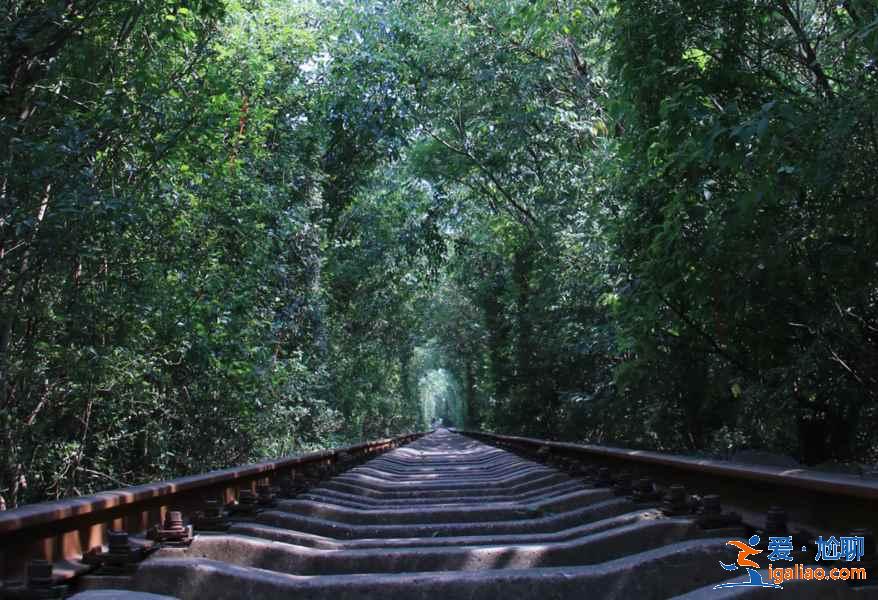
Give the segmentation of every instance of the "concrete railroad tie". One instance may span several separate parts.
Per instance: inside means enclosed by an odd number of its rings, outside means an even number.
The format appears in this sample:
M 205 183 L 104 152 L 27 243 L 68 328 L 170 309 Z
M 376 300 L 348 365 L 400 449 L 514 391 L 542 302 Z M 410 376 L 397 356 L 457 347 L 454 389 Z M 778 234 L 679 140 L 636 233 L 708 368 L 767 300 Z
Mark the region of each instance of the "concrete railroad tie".
M 311 600 L 522 599 L 558 599 L 761 598 L 784 592 L 751 588 L 713 591 L 713 586 L 735 575 L 720 568 L 719 561 L 735 562 L 725 542 L 744 535 L 742 528 L 701 529 L 692 517 L 667 517 L 653 504 L 637 503 L 538 463 L 442 429 L 352 469 L 253 517 L 252 521 L 235 523 L 227 534 L 200 534 L 188 548 L 162 548 L 145 561 L 123 588 L 184 600 L 305 598 Z M 875 589 L 853 588 L 842 582 L 801 582 L 788 585 L 798 598 L 876 598 Z M 77 600 L 128 598 L 128 592 L 84 591 Z

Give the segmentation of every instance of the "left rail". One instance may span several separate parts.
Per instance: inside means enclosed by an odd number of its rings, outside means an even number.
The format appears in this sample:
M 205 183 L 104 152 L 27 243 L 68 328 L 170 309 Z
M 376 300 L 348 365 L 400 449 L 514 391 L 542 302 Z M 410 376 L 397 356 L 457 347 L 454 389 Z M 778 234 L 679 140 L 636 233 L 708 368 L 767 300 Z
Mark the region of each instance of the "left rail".
M 113 529 L 139 533 L 162 521 L 169 510 L 188 512 L 203 508 L 205 499 L 220 499 L 225 502 L 233 501 L 242 488 L 255 490 L 258 485 L 270 484 L 284 477 L 301 478 L 305 469 L 331 467 L 343 459 L 360 460 L 392 449 L 421 437 L 424 433 L 414 433 L 377 440 L 341 448 L 293 456 L 154 483 L 134 486 L 91 495 L 29 505 L 0 513 L 0 580 L 21 574 L 29 560 L 41 558 L 56 564 L 56 573 L 73 575 L 79 567 L 73 562 L 90 550 L 107 542 L 108 532 Z

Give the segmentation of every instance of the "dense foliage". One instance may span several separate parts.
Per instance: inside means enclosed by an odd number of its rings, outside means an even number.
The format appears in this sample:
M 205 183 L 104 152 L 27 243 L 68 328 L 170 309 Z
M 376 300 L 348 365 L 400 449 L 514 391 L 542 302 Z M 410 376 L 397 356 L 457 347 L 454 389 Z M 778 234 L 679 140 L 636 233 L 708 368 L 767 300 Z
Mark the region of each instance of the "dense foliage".
M 870 0 L 698 0 L 401 0 L 313 3 L 282 0 L 142 0 L 110 4 L 92 0 L 12 0 L 0 7 L 0 491 L 9 505 L 175 475 L 308 448 L 425 427 L 438 416 L 454 425 L 632 446 L 729 454 L 748 447 L 783 452 L 810 463 L 875 460 L 878 417 L 878 123 L 878 7 Z

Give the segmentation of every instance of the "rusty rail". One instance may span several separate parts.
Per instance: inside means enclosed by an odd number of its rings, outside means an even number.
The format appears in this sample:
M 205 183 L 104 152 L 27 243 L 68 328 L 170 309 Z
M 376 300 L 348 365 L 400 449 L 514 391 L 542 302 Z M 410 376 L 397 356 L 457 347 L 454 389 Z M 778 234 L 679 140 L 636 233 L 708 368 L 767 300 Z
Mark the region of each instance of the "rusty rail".
M 660 485 L 681 484 L 691 492 L 720 495 L 724 504 L 741 513 L 746 521 L 754 526 L 761 526 L 769 509 L 776 506 L 784 508 L 792 523 L 818 531 L 846 531 L 854 527 L 878 531 L 878 480 L 849 475 L 822 472 L 803 468 L 784 468 L 688 457 L 663 453 L 602 446 L 557 442 L 531 438 L 461 430 L 462 434 L 509 450 L 533 454 L 541 451 L 558 457 L 571 458 L 610 468 L 613 473 L 627 472 L 634 477 L 648 477 Z
M 333 465 L 343 452 L 354 458 L 364 458 L 392 449 L 421 437 L 424 433 L 413 433 L 396 437 L 367 442 L 343 448 L 299 455 L 160 482 L 141 485 L 80 497 L 28 505 L 0 513 L 0 580 L 20 574 L 29 559 L 43 558 L 59 565 L 80 557 L 89 550 L 106 543 L 109 529 L 122 529 L 133 534 L 141 532 L 162 521 L 169 510 L 192 511 L 203 507 L 206 497 L 233 501 L 241 488 L 255 489 L 257 484 L 270 482 L 276 478 L 291 474 L 308 465 Z M 69 562 L 70 575 L 79 567 Z

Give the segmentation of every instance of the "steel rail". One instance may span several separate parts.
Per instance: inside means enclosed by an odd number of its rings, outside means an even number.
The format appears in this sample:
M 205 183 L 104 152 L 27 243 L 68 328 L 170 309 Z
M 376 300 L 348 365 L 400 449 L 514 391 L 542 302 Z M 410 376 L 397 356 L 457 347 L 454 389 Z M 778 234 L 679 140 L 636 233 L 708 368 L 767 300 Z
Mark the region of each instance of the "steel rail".
M 41 558 L 57 563 L 79 558 L 87 551 L 105 543 L 109 529 L 124 529 L 132 534 L 140 533 L 161 522 L 168 510 L 189 511 L 202 508 L 206 497 L 233 501 L 241 488 L 254 489 L 258 483 L 269 483 L 277 477 L 287 475 L 309 465 L 332 465 L 343 452 L 354 458 L 363 458 L 392 449 L 421 437 L 424 433 L 412 433 L 391 438 L 376 440 L 336 449 L 298 455 L 159 482 L 103 492 L 97 494 L 27 505 L 0 513 L 0 580 L 21 574 L 28 560 Z
M 762 526 L 765 513 L 774 505 L 783 508 L 795 524 L 818 531 L 835 531 L 864 528 L 878 531 L 878 480 L 851 475 L 823 472 L 805 468 L 789 468 L 698 458 L 655 452 L 594 445 L 569 443 L 475 431 L 455 430 L 460 433 L 487 443 L 532 454 L 543 448 L 551 455 L 585 461 L 596 466 L 607 466 L 616 474 L 624 471 L 635 477 L 648 477 L 660 485 L 682 484 L 691 492 L 722 495 L 723 504 L 740 512 L 753 526 Z

